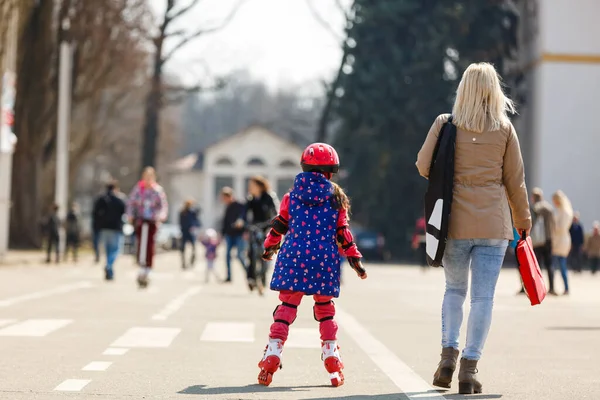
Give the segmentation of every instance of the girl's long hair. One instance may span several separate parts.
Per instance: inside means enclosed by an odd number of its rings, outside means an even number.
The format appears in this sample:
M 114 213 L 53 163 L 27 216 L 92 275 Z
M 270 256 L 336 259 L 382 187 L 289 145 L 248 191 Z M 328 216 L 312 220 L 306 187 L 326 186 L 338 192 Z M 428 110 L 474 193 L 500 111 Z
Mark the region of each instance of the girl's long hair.
M 452 112 L 454 124 L 458 127 L 470 131 L 480 133 L 486 130 L 495 131 L 499 130 L 510 123 L 507 113 L 516 113 L 515 104 L 503 92 L 500 78 L 493 65 L 486 63 L 474 63 L 467 68 L 464 73 L 457 89 L 455 101 Z
M 336 182 L 331 182 L 333 186 L 334 202 L 334 207 L 337 209 L 343 209 L 347 211 L 348 215 L 350 215 L 351 208 L 350 201 L 348 197 L 342 188 Z

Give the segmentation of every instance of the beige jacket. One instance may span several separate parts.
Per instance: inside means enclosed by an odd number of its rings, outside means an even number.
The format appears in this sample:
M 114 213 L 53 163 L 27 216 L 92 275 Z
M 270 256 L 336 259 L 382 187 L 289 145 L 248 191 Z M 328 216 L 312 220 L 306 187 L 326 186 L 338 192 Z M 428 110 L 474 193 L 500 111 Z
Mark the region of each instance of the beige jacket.
M 552 255 L 564 257 L 568 257 L 571 249 L 571 243 L 570 228 L 572 224 L 573 214 L 560 209 L 555 209 L 554 214 L 554 230 L 552 236 Z
M 585 251 L 588 257 L 593 258 L 600 258 L 600 235 L 596 235 L 592 234 L 588 238 L 586 242 L 585 249 Z
M 524 174 L 524 167 L 518 139 L 514 127 L 510 124 L 499 131 L 486 131 L 482 133 L 476 133 L 457 128 L 454 187 L 449 232 L 449 239 L 513 239 L 513 224 L 518 230 L 531 229 L 531 218 Z M 448 119 L 451 114 L 442 114 L 436 118 L 419 153 L 416 165 L 422 177 L 428 178 L 432 155 L 442 126 Z M 511 209 L 514 220 L 514 225 L 511 221 Z

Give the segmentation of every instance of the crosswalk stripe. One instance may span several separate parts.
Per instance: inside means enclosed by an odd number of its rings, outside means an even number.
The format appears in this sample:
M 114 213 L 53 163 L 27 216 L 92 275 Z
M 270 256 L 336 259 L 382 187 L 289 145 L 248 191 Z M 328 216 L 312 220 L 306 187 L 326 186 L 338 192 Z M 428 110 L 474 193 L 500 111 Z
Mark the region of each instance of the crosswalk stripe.
M 291 327 L 290 329 L 289 336 L 285 344 L 285 348 L 320 348 L 321 346 L 319 330 L 316 328 L 299 328 Z
M 254 342 L 254 323 L 238 322 L 208 322 L 205 328 L 200 339 L 201 341 L 222 342 Z
M 56 288 L 48 290 L 35 292 L 2 300 L 0 300 L 0 307 L 7 307 L 30 300 L 38 299 L 51 296 L 57 294 L 61 294 L 70 292 L 75 291 L 80 289 L 89 288 L 94 285 L 87 281 L 83 281 L 78 283 L 56 287 Z
M 104 371 L 108 369 L 112 363 L 113 362 L 97 361 L 93 361 L 81 369 L 84 371 Z
M 189 289 L 185 292 L 168 303 L 165 308 L 151 318 L 154 320 L 165 320 L 172 314 L 179 310 L 184 304 L 187 299 L 191 297 L 200 292 L 201 288 L 200 286 L 196 286 Z
M 103 355 L 122 355 L 126 354 L 129 350 L 130 349 L 124 348 L 107 348 L 103 353 Z
M 54 319 L 31 319 L 0 329 L 0 336 L 14 336 L 37 337 L 43 337 L 55 331 L 72 323 L 72 320 Z
M 0 327 L 1 327 L 12 324 L 13 323 L 17 321 L 18 320 L 12 319 L 0 319 Z
M 68 391 L 72 392 L 75 391 L 80 391 L 87 385 L 91 382 L 91 380 L 79 379 L 67 379 L 57 386 L 54 390 L 57 391 Z
M 110 347 L 142 348 L 164 348 L 169 347 L 174 339 L 182 330 L 178 328 L 148 327 L 134 327 L 125 332 L 123 335 L 112 343 Z

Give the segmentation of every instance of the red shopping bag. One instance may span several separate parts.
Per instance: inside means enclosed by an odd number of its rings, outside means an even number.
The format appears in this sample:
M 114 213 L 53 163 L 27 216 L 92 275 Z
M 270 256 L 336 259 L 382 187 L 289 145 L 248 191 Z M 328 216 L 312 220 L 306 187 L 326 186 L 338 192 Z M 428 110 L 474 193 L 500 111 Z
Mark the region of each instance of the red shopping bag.
M 530 301 L 532 306 L 540 304 L 544 299 L 547 293 L 545 282 L 533 249 L 531 238 L 525 236 L 527 235 L 523 232 L 521 237 L 517 244 L 515 251 L 519 269 L 525 291 Z

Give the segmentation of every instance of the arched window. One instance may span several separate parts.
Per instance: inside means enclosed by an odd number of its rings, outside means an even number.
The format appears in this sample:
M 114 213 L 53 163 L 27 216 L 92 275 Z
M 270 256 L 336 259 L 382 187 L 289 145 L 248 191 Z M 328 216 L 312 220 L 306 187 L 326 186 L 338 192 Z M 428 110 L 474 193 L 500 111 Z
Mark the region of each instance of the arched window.
M 262 159 L 255 157 L 249 160 L 248 159 L 247 166 L 264 166 L 266 165 L 264 161 Z
M 292 168 L 297 166 L 298 165 L 294 162 L 290 160 L 285 160 L 281 162 L 279 166 L 285 168 Z
M 225 166 L 231 166 L 233 165 L 233 161 L 230 158 L 226 157 L 221 157 L 216 161 L 216 165 Z

